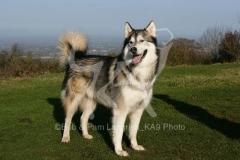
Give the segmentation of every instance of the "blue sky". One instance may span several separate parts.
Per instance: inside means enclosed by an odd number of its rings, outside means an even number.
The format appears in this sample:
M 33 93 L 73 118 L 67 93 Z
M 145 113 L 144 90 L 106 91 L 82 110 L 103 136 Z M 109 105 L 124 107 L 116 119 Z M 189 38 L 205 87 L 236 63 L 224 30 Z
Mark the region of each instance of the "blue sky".
M 215 0 L 164 0 L 166 1 L 154 0 L 136 1 L 132 0 L 124 1 L 103 0 L 99 1 L 83 0 L 43 0 L 39 1 L 29 0 L 1 0 L 0 11 L 0 35 L 9 36 L 20 36 L 24 35 L 33 36 L 46 36 L 57 35 L 68 29 L 80 29 L 84 32 L 89 35 L 107 36 L 111 35 L 124 37 L 124 25 L 126 21 L 130 22 L 133 28 L 144 28 L 153 19 L 158 29 L 159 28 L 167 28 L 173 33 L 175 37 L 181 37 L 194 38 L 200 37 L 206 28 L 210 26 L 222 24 L 233 28 L 234 29 L 239 29 L 240 25 L 238 22 L 237 15 L 240 14 L 240 0 L 221 0 L 223 1 Z

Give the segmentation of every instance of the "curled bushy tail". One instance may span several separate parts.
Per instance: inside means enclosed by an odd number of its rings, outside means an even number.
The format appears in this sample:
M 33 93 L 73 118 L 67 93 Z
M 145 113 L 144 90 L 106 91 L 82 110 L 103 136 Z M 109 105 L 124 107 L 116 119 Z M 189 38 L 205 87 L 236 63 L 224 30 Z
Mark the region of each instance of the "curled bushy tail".
M 60 49 L 59 55 L 59 59 L 60 65 L 64 67 L 68 64 L 71 57 L 71 52 L 73 49 L 75 54 L 75 51 L 80 51 L 80 53 L 85 52 L 86 52 L 87 48 L 87 40 L 86 36 L 81 33 L 77 32 L 67 31 L 69 32 L 67 32 L 60 36 L 59 41 L 60 45 L 58 47 L 59 51 Z

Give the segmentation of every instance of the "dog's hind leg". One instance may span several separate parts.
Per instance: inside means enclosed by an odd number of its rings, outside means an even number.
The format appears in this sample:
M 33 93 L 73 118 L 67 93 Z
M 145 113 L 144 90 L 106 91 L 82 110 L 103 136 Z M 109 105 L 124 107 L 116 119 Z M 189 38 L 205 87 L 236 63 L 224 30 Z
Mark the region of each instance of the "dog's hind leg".
M 81 119 L 80 117 L 81 123 L 82 133 L 83 137 L 87 139 L 91 139 L 93 138 L 92 136 L 88 134 L 88 120 L 90 115 L 92 114 L 96 107 L 96 101 L 95 101 L 92 99 L 85 97 L 84 97 L 80 105 L 80 107 L 83 113 L 82 114 Z
M 129 114 L 130 123 L 129 136 L 129 137 L 131 144 L 132 149 L 137 150 L 146 150 L 140 145 L 138 145 L 137 140 L 137 133 L 141 117 L 144 109 L 143 108 L 139 108 L 141 109 L 138 109 Z
M 65 110 L 66 117 L 65 118 L 64 133 L 63 132 L 62 142 L 66 143 L 70 142 L 70 130 L 72 118 L 76 111 L 77 111 L 80 100 L 81 102 L 82 96 L 83 95 L 77 95 L 79 96 L 69 97 L 69 96 L 64 98 L 63 102 L 63 106 Z

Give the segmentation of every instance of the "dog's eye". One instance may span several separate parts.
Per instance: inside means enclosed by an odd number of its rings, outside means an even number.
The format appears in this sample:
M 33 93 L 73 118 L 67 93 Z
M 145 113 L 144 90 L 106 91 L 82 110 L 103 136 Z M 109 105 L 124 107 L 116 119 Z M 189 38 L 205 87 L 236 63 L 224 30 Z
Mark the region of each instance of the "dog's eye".
M 133 44 L 132 40 L 131 42 L 130 40 L 129 44 Z
M 140 42 L 144 42 L 145 41 L 141 39 Z

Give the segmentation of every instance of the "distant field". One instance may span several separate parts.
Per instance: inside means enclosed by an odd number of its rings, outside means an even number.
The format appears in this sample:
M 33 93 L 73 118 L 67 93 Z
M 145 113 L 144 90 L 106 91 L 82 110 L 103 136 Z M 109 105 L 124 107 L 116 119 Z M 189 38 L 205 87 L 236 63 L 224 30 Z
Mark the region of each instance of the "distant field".
M 142 118 L 138 138 L 139 144 L 143 145 L 147 150 L 142 152 L 133 151 L 129 146 L 129 142 L 127 138 L 128 133 L 127 128 L 123 138 L 123 147 L 130 155 L 129 159 L 174 159 L 178 160 L 189 159 L 207 159 L 228 160 L 239 159 L 240 155 L 240 64 L 216 64 L 218 65 L 198 66 L 186 66 L 165 68 L 155 84 L 153 98 L 151 104 L 158 116 L 153 119 L 146 111 Z M 114 154 L 111 138 L 111 111 L 101 106 L 95 111 L 95 118 L 89 122 L 89 132 L 95 137 L 91 140 L 87 140 L 81 137 L 81 131 L 76 129 L 80 126 L 79 122 L 80 114 L 76 114 L 73 120 L 71 135 L 71 142 L 67 144 L 60 143 L 62 134 L 61 125 L 64 121 L 64 115 L 59 98 L 62 80 L 64 75 L 61 73 L 38 76 L 31 78 L 21 78 L 0 80 L 0 115 L 1 119 L 0 124 L 0 160 L 7 159 L 124 159 Z

